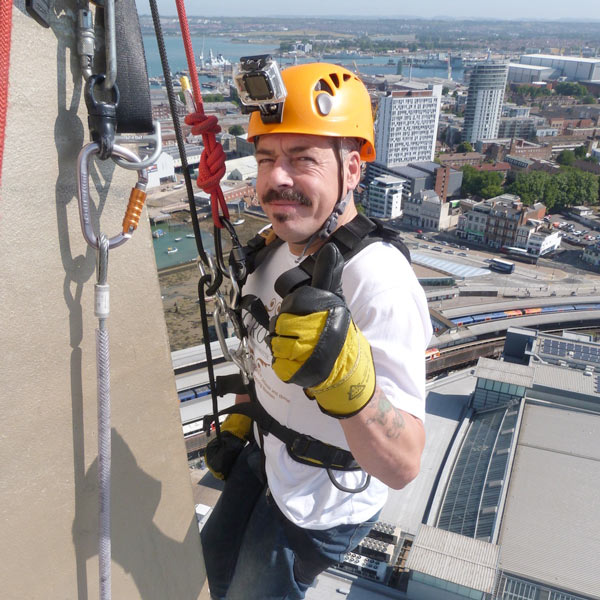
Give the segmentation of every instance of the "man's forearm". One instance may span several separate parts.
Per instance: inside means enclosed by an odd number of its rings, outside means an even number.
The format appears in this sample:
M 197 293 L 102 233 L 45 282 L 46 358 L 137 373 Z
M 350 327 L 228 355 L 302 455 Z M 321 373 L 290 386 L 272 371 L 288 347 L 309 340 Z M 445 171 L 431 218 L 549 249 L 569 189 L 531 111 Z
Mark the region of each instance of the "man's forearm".
M 420 466 L 420 460 L 425 441 L 425 432 L 422 422 L 411 414 L 394 407 L 377 386 L 373 398 L 357 415 L 340 421 L 350 448 L 355 458 L 365 471 L 376 477 L 394 489 L 401 489 L 417 476 Z

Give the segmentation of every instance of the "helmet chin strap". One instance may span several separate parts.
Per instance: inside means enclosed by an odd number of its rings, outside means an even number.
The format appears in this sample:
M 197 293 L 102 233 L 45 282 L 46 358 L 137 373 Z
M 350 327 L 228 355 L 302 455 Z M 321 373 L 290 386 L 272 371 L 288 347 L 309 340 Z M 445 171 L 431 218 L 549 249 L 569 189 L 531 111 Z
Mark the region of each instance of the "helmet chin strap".
M 323 224 L 318 230 L 309 237 L 300 255 L 295 261 L 297 263 L 303 259 L 307 251 L 315 240 L 325 240 L 336 230 L 339 218 L 345 211 L 352 196 L 353 190 L 350 188 L 344 196 L 344 164 L 342 150 L 342 142 L 341 138 L 334 138 L 334 143 L 336 151 L 336 156 L 338 164 L 338 176 L 340 195 L 333 208 L 332 211 Z

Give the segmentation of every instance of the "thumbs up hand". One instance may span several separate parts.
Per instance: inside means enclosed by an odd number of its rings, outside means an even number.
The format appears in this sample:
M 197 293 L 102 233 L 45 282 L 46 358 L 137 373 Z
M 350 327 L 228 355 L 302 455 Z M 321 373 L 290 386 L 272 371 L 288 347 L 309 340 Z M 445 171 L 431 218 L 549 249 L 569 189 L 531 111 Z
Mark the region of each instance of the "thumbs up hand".
M 302 386 L 309 397 L 316 399 L 322 411 L 335 418 L 346 418 L 359 412 L 372 398 L 375 388 L 375 373 L 369 344 L 353 321 L 343 296 L 341 282 L 344 260 L 339 251 L 333 244 L 326 244 L 320 251 L 315 264 L 311 285 L 298 288 L 283 299 L 279 315 L 271 320 L 269 340 L 273 356 L 272 368 L 282 381 Z

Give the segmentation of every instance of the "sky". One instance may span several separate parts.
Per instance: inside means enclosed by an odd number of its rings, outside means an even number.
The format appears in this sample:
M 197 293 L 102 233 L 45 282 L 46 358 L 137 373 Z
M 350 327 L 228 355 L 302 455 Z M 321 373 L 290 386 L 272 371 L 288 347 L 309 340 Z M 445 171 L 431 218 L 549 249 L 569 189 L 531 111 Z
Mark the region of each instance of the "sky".
M 218 0 L 211 2 L 205 2 L 198 0 L 186 0 L 186 11 L 189 16 L 310 16 L 414 17 L 429 18 L 443 16 L 450 16 L 455 18 L 532 19 L 545 19 L 600 20 L 600 2 L 596 0 L 577 0 L 573 2 L 562 0 L 504 0 L 500 2 L 496 0 L 421 0 L 417 2 L 402 2 L 402 0 L 330 0 L 326 3 L 321 0 L 306 0 L 282 3 L 271 0 Z M 175 0 L 156 0 L 161 15 L 176 14 Z M 149 4 L 148 0 L 136 0 L 139 14 L 150 14 Z

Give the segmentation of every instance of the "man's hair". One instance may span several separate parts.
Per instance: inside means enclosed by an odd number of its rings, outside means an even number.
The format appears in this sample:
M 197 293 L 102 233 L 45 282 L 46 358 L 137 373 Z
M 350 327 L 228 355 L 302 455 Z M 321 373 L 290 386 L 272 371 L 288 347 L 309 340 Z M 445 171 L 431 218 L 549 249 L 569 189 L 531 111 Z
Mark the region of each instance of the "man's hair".
M 352 137 L 345 137 L 341 138 L 340 145 L 340 150 L 344 159 L 347 155 L 347 154 L 353 151 L 360 153 L 361 148 L 362 144 L 362 140 Z

